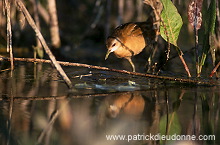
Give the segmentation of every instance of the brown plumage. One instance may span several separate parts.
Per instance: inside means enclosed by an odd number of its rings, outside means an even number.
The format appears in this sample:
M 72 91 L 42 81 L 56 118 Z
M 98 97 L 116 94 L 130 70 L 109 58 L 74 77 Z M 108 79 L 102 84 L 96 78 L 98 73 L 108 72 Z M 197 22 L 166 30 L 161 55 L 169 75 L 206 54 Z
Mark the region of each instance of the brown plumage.
M 154 41 L 155 37 L 155 31 L 153 28 L 153 24 L 151 19 L 147 19 L 149 20 L 146 22 L 134 22 L 123 24 L 117 27 L 114 31 L 107 39 L 106 43 L 108 51 L 107 52 L 105 59 L 107 59 L 110 53 L 113 52 L 114 52 L 115 55 L 120 58 L 124 58 L 128 60 L 131 65 L 134 72 L 135 72 L 135 66 L 132 61 L 131 58 L 133 56 L 138 54 L 146 47 Z

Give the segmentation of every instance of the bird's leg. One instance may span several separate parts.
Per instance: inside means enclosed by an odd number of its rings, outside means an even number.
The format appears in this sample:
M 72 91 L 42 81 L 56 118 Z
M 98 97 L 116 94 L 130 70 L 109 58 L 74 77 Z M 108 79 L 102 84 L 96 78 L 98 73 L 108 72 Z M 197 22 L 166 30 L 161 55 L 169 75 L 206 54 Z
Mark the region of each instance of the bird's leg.
M 126 59 L 128 60 L 132 67 L 133 72 L 135 72 L 135 66 L 132 61 L 131 58 L 132 57 L 127 57 Z

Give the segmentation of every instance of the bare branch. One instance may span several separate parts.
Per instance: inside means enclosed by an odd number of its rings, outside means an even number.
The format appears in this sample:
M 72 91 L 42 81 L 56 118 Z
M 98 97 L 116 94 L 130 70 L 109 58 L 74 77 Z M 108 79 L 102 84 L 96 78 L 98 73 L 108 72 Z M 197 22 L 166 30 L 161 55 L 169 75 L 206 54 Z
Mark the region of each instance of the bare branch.
M 101 70 L 115 72 L 137 76 L 147 77 L 152 78 L 166 80 L 168 80 L 183 83 L 197 84 L 204 85 L 213 85 L 216 83 L 214 82 L 205 82 L 204 80 L 192 79 L 180 78 L 165 76 L 160 76 L 151 74 L 147 74 L 135 72 L 132 72 L 124 70 L 111 69 L 106 67 L 97 66 L 85 64 L 78 63 L 74 63 L 59 61 L 56 62 L 64 66 L 70 66 L 83 67 L 88 68 Z M 52 61 L 43 59 L 25 58 L 14 58 L 14 61 L 34 62 L 47 63 L 52 63 L 50 62 Z M 9 58 L 5 57 L 0 57 L 0 61 L 9 61 Z

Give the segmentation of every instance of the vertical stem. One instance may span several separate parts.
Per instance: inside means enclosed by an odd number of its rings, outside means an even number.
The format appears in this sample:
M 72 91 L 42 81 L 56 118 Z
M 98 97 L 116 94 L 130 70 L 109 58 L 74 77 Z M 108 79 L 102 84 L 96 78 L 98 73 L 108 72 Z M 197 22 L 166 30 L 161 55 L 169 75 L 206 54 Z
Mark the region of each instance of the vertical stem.
M 39 16 L 39 12 L 38 7 L 39 1 L 37 0 L 31 0 L 33 4 L 34 12 L 34 19 L 36 23 L 37 29 L 38 27 L 39 31 L 41 30 Z M 41 44 L 39 39 L 36 37 L 36 47 L 34 47 L 34 58 L 36 58 L 38 54 L 38 57 L 42 58 L 43 58 L 44 54 L 44 52 Z M 35 66 L 36 68 L 36 63 Z
M 198 31 L 195 26 L 194 24 L 195 41 L 195 52 L 196 62 L 197 76 L 198 78 L 200 75 L 201 70 L 200 72 L 199 58 L 199 56 L 198 52 L 199 54 L 198 49 Z
M 197 1 L 195 0 L 194 0 L 196 11 L 194 13 L 194 26 L 193 24 L 194 28 L 195 44 L 195 51 L 196 63 L 197 77 L 201 76 L 200 75 L 200 71 L 201 73 L 200 68 L 199 59 L 198 44 L 198 31 L 197 27 L 198 21 L 197 19 L 198 15 L 197 15 L 199 10 L 198 9 Z
M 168 61 L 170 54 L 170 48 L 171 50 L 170 44 L 169 37 L 166 25 L 165 25 L 163 20 L 161 19 L 162 26 L 164 27 L 165 31 L 164 31 L 166 35 L 167 39 L 167 43 L 168 41 L 167 46 L 167 50 L 166 55 L 167 53 L 166 60 L 167 61 Z M 158 36 L 157 34 L 155 40 L 157 41 L 158 40 Z M 160 26 L 159 25 L 159 27 L 160 27 Z M 158 29 L 159 31 L 159 28 Z M 178 52 L 178 54 L 179 54 L 179 53 Z M 181 53 L 180 52 L 180 54 L 181 54 Z
M 61 42 L 60 41 L 59 30 L 58 21 L 56 7 L 56 1 L 54 0 L 47 0 L 48 4 L 48 8 L 50 17 L 50 29 L 51 39 L 52 45 L 55 49 L 56 48 L 60 47 Z
M 7 0 L 4 1 L 5 5 L 6 12 L 7 22 L 7 52 L 9 52 L 10 56 L 11 69 L 13 70 L 14 68 L 13 56 L 12 47 L 12 34 L 11 27 L 10 12 L 10 2 Z
M 36 25 L 39 30 L 42 30 L 40 28 L 40 24 L 38 10 L 38 0 L 30 0 L 33 6 L 34 14 L 34 18 Z M 41 44 L 38 38 L 36 38 L 36 49 L 42 49 Z

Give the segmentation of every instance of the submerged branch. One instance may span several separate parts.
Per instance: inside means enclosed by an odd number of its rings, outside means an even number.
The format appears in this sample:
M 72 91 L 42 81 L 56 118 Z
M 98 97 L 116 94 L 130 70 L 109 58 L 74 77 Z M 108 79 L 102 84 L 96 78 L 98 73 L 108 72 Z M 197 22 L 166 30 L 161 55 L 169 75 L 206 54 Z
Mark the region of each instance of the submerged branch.
M 129 94 L 132 92 L 128 91 L 126 92 L 113 92 L 109 93 L 111 92 L 105 93 L 98 93 L 77 95 L 71 94 L 71 93 L 67 95 L 55 96 L 27 96 L 29 97 L 16 96 L 12 98 L 8 97 L 9 96 L 4 96 L 0 97 L 0 101 L 11 101 L 22 100 L 35 101 L 52 100 L 57 100 L 70 99 L 87 98 L 93 98 L 103 96 L 101 97 L 106 97 L 111 95 L 115 96 L 119 96 L 127 94 Z M 141 90 L 137 91 L 135 91 L 133 92 L 142 93 L 151 92 L 152 90 L 156 91 L 154 90 L 165 90 L 168 88 L 150 88 L 152 89 L 141 91 L 143 90 L 139 91 Z
M 77 63 L 65 62 L 61 61 L 57 61 L 60 65 L 67 66 L 85 67 L 86 68 L 102 70 L 107 71 L 116 72 L 120 73 L 133 75 L 138 76 L 147 77 L 151 78 L 167 80 L 183 83 L 197 84 L 204 85 L 212 85 L 216 84 L 213 82 L 206 82 L 202 80 L 196 79 L 195 80 L 187 78 L 180 78 L 165 76 L 160 76 L 151 74 L 147 74 L 135 72 L 132 72 L 124 70 L 111 69 L 106 67 L 97 66 L 85 64 Z M 47 63 L 49 63 L 50 65 L 51 61 L 49 60 L 42 59 L 26 58 L 14 58 L 14 61 L 32 62 Z M 5 57 L 0 57 L 0 61 L 9 61 L 9 58 Z

